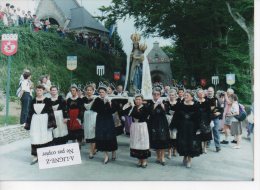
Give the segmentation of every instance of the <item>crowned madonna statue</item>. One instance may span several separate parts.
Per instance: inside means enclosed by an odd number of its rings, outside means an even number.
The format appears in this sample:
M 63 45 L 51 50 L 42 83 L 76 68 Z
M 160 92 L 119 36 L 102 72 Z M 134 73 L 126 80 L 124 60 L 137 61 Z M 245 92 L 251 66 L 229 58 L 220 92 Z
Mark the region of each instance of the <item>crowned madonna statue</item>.
M 146 98 L 150 99 L 152 90 L 151 77 L 149 65 L 146 57 L 144 54 L 145 50 L 147 49 L 147 45 L 145 44 L 141 44 L 140 41 L 141 37 L 139 34 L 135 33 L 131 35 L 131 39 L 133 43 L 133 46 L 132 51 L 130 55 L 130 60 L 128 57 L 127 64 L 127 72 L 125 84 L 125 90 L 128 83 L 128 78 L 129 80 L 129 91 L 132 96 L 136 93 L 142 93 Z

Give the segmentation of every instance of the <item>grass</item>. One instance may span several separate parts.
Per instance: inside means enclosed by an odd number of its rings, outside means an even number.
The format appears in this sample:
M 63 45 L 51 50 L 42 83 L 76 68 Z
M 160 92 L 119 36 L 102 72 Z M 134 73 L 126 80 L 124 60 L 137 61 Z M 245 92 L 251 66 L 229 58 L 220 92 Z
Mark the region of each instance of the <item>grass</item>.
M 8 125 L 12 125 L 19 124 L 19 117 L 15 116 L 9 116 L 8 121 Z M 5 125 L 5 116 L 0 116 L 0 127 L 1 127 Z

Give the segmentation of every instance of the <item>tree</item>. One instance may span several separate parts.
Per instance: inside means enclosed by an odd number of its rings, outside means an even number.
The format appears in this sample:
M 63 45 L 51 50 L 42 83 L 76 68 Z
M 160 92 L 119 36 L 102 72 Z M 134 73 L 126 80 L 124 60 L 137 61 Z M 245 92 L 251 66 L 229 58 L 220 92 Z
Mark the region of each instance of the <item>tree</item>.
M 161 1 L 155 0 L 130 0 L 126 1 L 122 0 L 113 0 L 109 7 L 103 7 L 103 11 L 106 12 L 108 18 L 112 20 L 125 19 L 129 17 L 133 17 L 137 28 L 142 30 L 144 35 L 159 36 L 166 38 L 171 38 L 174 42 L 174 52 L 178 59 L 173 58 L 172 66 L 178 68 L 179 73 L 174 74 L 180 77 L 185 75 L 189 78 L 194 77 L 198 79 L 205 78 L 210 82 L 212 74 L 218 74 L 221 78 L 223 85 L 223 89 L 225 86 L 225 73 L 234 72 L 238 78 L 239 84 L 234 85 L 240 96 L 247 97 L 249 94 L 243 95 L 244 92 L 251 91 L 247 86 L 247 80 L 241 80 L 251 75 L 240 68 L 248 68 L 249 62 L 244 58 L 248 57 L 247 50 L 245 51 L 246 44 L 240 40 L 246 39 L 241 29 L 237 27 L 229 13 L 225 1 L 219 0 L 165 0 Z M 252 9 L 248 8 L 243 8 L 242 3 L 232 3 L 232 6 L 235 5 L 241 9 L 238 9 L 246 15 L 252 14 Z M 252 0 L 242 0 L 238 2 L 248 2 L 249 7 Z
M 254 18 L 253 11 L 254 7 L 253 6 L 253 2 L 249 0 L 246 0 L 242 1 L 236 1 L 231 3 L 237 8 L 236 9 L 232 8 L 231 7 L 230 2 L 227 1 L 226 4 L 229 12 L 232 17 L 237 24 L 246 32 L 248 40 L 249 54 L 250 73 L 251 77 L 252 91 L 254 90 L 254 59 L 254 25 L 253 16 Z M 252 92 L 251 100 L 254 101 L 254 97 Z M 238 12 L 241 11 L 242 13 Z

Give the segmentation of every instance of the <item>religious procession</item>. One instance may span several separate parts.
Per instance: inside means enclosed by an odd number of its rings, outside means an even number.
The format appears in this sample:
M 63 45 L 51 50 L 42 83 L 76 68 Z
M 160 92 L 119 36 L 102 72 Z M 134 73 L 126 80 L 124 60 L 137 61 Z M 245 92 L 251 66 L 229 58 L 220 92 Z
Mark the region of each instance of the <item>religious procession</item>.
M 244 10 L 241 14 L 249 24 L 253 3 L 247 3 L 212 1 L 206 0 L 202 2 L 162 1 L 150 4 L 135 0 L 122 2 L 113 0 L 109 1 L 77 0 L 2 0 L 0 4 L 0 31 L 1 35 L 0 74 L 0 161 L 3 165 L 0 175 L 1 180 L 111 180 L 156 180 L 245 180 L 250 181 L 254 179 L 254 87 L 252 43 L 251 25 L 244 24 L 242 28 L 248 26 L 247 33 L 242 30 L 235 17 L 239 11 Z M 71 156 L 71 160 L 58 161 L 68 155 Z M 55 150 L 56 155 L 48 154 Z M 213 15 L 209 10 L 216 10 Z
M 31 74 L 29 70 L 25 70 L 21 78 L 21 94 L 22 108 L 20 122 L 25 129 L 30 130 L 32 163 L 37 163 L 37 148 L 59 145 L 77 141 L 81 150 L 83 143 L 88 143 L 89 159 L 94 159 L 97 152 L 104 152 L 103 164 L 107 164 L 111 161 L 116 161 L 116 151 L 120 151 L 117 141 L 117 136 L 123 134 L 129 135 L 130 141 L 129 145 L 131 157 L 137 158 L 137 167 L 146 168 L 152 151 L 156 151 L 156 163 L 166 166 L 166 156 L 169 160 L 175 155 L 183 156 L 183 163 L 187 168 L 191 167 L 191 159 L 207 153 L 207 148 L 211 140 L 215 141 L 215 152 L 221 151 L 221 143 L 226 145 L 229 134 L 233 136 L 234 149 L 240 149 L 241 136 L 242 132 L 240 106 L 237 96 L 232 89 L 215 93 L 213 86 L 206 89 L 186 89 L 182 86 L 163 86 L 158 83 L 152 84 L 149 72 L 149 65 L 144 60 L 144 52 L 147 47 L 139 44 L 140 35 L 136 33 L 130 36 L 133 42 L 133 50 L 129 61 L 131 65 L 129 80 L 130 92 L 125 91 L 122 84 L 115 87 L 113 83 L 105 82 L 99 82 L 98 86 L 93 82 L 87 83 L 82 91 L 75 84 L 71 86 L 66 97 L 62 97 L 57 86 L 52 85 L 49 76 L 42 77 L 35 89 L 35 96 L 32 100 L 31 93 L 32 89 L 30 80 Z M 220 132 L 225 133 L 225 139 L 220 140 Z M 113 153 L 110 158 L 109 152 Z

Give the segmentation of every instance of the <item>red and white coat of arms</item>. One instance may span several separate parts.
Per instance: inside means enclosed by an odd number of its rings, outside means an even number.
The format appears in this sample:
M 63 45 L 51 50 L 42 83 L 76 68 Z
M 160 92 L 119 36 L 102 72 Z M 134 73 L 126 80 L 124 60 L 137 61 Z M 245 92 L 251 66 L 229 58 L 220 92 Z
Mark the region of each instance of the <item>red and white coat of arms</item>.
M 1 50 L 3 54 L 9 56 L 13 55 L 17 52 L 18 46 L 18 34 L 4 34 L 2 35 L 1 46 Z

